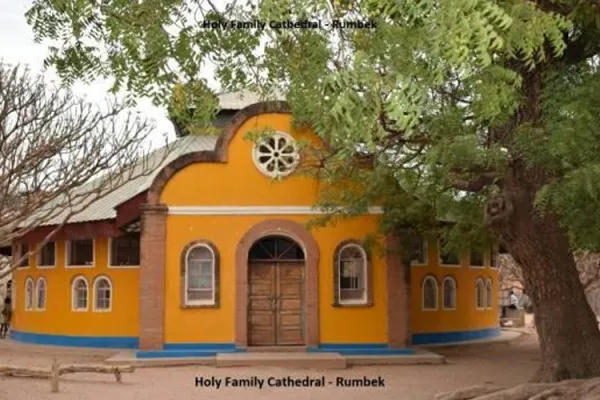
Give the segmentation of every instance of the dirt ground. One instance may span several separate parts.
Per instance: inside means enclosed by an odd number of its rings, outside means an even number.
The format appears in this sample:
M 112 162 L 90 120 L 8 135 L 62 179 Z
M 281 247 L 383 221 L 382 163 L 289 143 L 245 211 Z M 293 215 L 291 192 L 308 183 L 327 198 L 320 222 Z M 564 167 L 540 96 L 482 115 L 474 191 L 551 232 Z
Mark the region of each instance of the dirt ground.
M 113 376 L 96 374 L 78 374 L 61 377 L 60 393 L 50 393 L 50 384 L 48 380 L 0 377 L 0 400 L 32 400 L 45 399 L 68 400 L 83 399 L 88 400 L 131 400 L 244 399 L 284 399 L 289 400 L 312 399 L 369 399 L 420 400 L 433 399 L 436 393 L 447 391 L 485 382 L 511 386 L 524 382 L 532 376 L 539 361 L 538 343 L 535 334 L 531 333 L 509 342 L 469 345 L 431 349 L 448 357 L 448 365 L 399 366 L 372 366 L 356 367 L 346 370 L 292 370 L 280 368 L 222 368 L 200 367 L 144 368 L 123 376 L 123 383 L 116 383 Z M 106 351 L 93 352 L 55 349 L 32 350 L 31 346 L 1 345 L 0 350 L 0 364 L 40 366 L 49 366 L 56 357 L 60 363 L 79 362 L 98 362 L 107 357 Z M 219 389 L 196 387 L 196 377 L 213 378 L 241 378 L 253 376 L 262 378 L 291 376 L 297 378 L 325 376 L 325 380 L 335 382 L 322 388 L 223 388 Z M 385 386 L 381 388 L 357 388 L 335 387 L 336 377 L 350 378 L 383 378 Z

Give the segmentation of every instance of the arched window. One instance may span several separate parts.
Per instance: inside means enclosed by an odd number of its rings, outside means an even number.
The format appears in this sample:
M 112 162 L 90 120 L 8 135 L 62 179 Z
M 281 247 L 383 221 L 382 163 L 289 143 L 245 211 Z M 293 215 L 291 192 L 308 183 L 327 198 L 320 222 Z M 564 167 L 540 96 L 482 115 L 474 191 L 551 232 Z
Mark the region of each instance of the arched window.
M 437 292 L 438 288 L 438 284 L 436 279 L 432 276 L 427 276 L 424 280 L 422 286 L 422 310 L 437 310 L 438 298 L 438 294 Z
M 477 278 L 476 283 L 476 308 L 479 309 L 484 309 L 485 307 L 485 288 L 484 284 L 483 279 L 479 278 Z
M 25 284 L 25 309 L 27 310 L 31 310 L 33 309 L 34 301 L 34 282 L 32 278 L 27 278 Z
M 183 283 L 184 283 L 184 305 L 199 306 L 217 304 L 216 290 L 217 284 L 217 273 L 216 269 L 217 259 L 216 254 L 212 246 L 202 243 L 200 244 L 195 244 L 186 251 L 185 256 Z
M 443 295 L 443 310 L 455 310 L 456 306 L 456 281 L 451 277 L 445 277 L 443 281 L 442 287 Z
M 41 277 L 37 279 L 36 286 L 36 309 L 39 310 L 45 310 L 46 302 L 46 297 L 47 291 L 46 280 Z
M 112 285 L 110 281 L 107 277 L 102 276 L 97 278 L 94 283 L 94 300 L 93 307 L 94 311 L 110 311 L 111 309 L 112 289 Z
M 353 243 L 342 244 L 336 252 L 336 281 L 337 305 L 352 304 L 369 304 L 368 281 L 368 264 L 367 255 L 364 249 L 361 245 Z
M 80 276 L 73 280 L 72 287 L 72 311 L 86 311 L 88 308 L 88 282 L 84 277 Z
M 488 278 L 486 281 L 486 307 L 489 309 L 493 308 L 492 307 L 492 299 L 493 287 L 491 279 Z

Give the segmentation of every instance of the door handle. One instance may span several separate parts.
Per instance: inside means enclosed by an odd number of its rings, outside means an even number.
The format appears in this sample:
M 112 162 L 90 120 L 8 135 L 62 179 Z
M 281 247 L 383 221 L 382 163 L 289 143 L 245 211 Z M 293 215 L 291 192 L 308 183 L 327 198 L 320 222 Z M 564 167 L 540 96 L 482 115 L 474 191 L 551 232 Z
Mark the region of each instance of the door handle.
M 278 298 L 276 296 L 272 298 L 272 305 L 271 303 L 272 309 L 276 309 L 277 305 Z

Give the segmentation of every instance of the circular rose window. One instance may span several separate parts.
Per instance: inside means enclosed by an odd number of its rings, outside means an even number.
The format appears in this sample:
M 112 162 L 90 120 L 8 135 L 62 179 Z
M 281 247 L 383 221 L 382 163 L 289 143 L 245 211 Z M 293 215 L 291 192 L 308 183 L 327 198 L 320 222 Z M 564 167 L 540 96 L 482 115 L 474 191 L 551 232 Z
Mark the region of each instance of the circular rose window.
M 255 164 L 260 171 L 264 174 L 271 177 L 285 176 L 294 171 L 298 164 L 299 158 L 298 149 L 295 140 L 288 134 L 281 132 L 277 132 L 267 138 L 263 139 L 255 144 L 253 154 Z

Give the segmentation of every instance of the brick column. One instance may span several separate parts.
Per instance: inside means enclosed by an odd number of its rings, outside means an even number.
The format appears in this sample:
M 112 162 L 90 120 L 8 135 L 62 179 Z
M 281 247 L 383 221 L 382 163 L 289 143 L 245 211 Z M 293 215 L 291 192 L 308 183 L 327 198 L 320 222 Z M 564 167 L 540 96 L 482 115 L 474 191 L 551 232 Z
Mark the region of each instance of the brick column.
M 145 205 L 141 206 L 142 214 L 141 244 L 140 287 L 139 312 L 139 349 L 144 350 L 162 350 L 164 341 L 164 318 L 165 296 L 165 258 L 167 205 Z
M 386 236 L 386 270 L 387 292 L 387 309 L 388 343 L 391 348 L 404 348 L 410 346 L 410 339 L 411 335 L 410 330 L 411 309 L 410 300 L 410 263 L 403 261 L 403 240 L 399 237 L 394 235 Z

